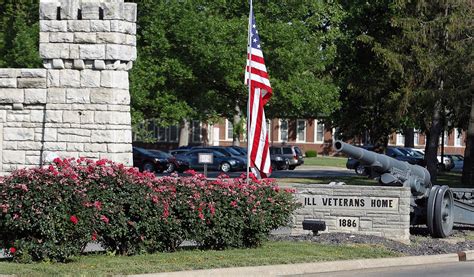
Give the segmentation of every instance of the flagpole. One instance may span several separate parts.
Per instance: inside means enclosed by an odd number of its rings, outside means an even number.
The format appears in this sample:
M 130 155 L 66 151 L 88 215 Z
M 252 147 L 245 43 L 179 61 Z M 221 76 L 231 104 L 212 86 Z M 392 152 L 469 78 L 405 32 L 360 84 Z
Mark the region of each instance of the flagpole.
M 250 0 L 250 11 L 249 15 L 248 34 L 248 48 L 249 46 L 248 53 L 249 57 L 248 58 L 249 62 L 248 66 L 249 70 L 248 75 L 249 73 L 248 82 L 248 91 L 247 112 L 247 172 L 246 179 L 247 185 L 249 184 L 250 152 L 250 136 L 249 138 L 250 130 L 250 126 L 251 122 L 250 117 L 250 106 L 251 84 L 251 61 L 252 56 L 251 37 L 252 19 L 253 9 L 252 0 Z

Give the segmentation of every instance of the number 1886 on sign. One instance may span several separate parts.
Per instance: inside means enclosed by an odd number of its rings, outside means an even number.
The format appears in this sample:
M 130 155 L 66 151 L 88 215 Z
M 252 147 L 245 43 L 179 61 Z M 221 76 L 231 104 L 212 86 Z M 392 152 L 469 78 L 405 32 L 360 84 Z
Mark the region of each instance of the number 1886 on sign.
M 338 217 L 336 220 L 336 227 L 337 229 L 354 230 L 359 230 L 359 218 L 357 217 Z

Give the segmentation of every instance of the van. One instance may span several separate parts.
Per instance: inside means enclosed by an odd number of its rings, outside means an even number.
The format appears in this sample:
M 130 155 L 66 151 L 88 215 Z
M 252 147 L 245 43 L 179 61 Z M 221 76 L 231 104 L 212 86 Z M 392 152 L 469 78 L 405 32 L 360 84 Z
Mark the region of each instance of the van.
M 299 147 L 297 146 L 285 145 L 283 146 L 271 146 L 270 149 L 270 155 L 280 155 L 288 159 L 289 163 L 288 169 L 293 170 L 298 166 L 304 164 L 304 158 L 303 153 Z

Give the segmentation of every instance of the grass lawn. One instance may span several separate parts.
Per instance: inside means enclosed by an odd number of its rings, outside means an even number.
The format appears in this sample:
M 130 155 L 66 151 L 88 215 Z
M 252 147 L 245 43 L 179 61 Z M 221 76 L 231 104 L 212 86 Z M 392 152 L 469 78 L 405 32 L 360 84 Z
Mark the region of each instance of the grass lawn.
M 318 156 L 318 157 L 305 158 L 304 161 L 304 165 L 321 166 L 339 167 L 346 168 L 346 166 L 347 158 L 339 157 Z
M 221 251 L 184 250 L 172 253 L 163 253 L 125 257 L 105 255 L 88 255 L 79 257 L 66 264 L 41 263 L 29 264 L 18 264 L 10 262 L 0 262 L 0 274 L 15 274 L 19 276 L 41 276 L 62 275 L 99 276 L 122 274 L 135 274 L 200 269 L 245 266 L 252 266 L 278 264 L 284 264 L 353 259 L 390 257 L 401 256 L 380 246 L 372 245 L 338 246 L 324 245 L 308 242 L 267 242 L 262 247 L 254 249 L 236 249 Z

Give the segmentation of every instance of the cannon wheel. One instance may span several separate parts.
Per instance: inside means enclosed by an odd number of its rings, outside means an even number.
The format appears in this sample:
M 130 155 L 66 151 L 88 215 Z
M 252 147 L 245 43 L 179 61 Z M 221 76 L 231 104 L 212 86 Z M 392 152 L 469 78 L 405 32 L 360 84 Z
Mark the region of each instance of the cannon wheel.
M 440 187 L 436 185 L 432 187 L 431 188 L 428 199 L 427 208 L 427 218 L 426 220 L 429 233 L 432 235 L 434 234 L 434 220 L 436 196 Z
M 448 186 L 442 186 L 438 191 L 436 195 L 435 205 L 434 222 L 434 237 L 444 238 L 450 235 L 452 231 L 454 223 L 454 200 L 452 192 Z

